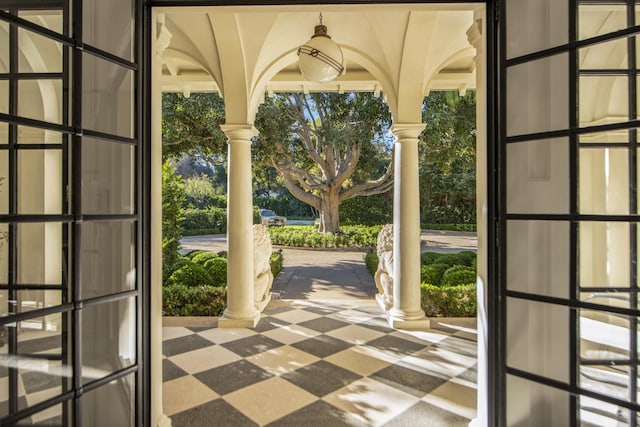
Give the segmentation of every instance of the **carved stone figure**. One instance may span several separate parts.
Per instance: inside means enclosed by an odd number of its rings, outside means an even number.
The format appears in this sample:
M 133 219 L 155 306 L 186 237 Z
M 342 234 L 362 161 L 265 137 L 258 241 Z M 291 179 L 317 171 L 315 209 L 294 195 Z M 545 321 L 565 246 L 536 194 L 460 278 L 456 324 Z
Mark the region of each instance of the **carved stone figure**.
M 274 277 L 271 271 L 270 262 L 270 258 L 272 254 L 272 244 L 268 230 L 264 225 L 257 224 L 253 225 L 254 243 L 254 299 L 255 307 L 261 312 L 271 300 L 270 291 Z
M 375 283 L 379 292 L 376 296 L 377 301 L 388 311 L 393 305 L 393 277 L 394 265 L 393 242 L 393 224 L 385 224 L 378 235 L 377 244 L 377 254 L 379 261 L 378 268 L 374 276 Z

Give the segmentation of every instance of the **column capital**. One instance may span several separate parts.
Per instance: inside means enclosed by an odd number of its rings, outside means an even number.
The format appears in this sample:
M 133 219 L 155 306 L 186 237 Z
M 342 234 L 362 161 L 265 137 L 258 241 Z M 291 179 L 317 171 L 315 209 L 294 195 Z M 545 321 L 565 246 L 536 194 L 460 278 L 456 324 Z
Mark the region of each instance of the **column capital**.
M 394 124 L 389 128 L 393 134 L 397 139 L 396 142 L 402 142 L 407 139 L 417 139 L 420 135 L 426 126 L 426 123 L 397 123 L 399 124 Z
M 225 134 L 229 140 L 229 142 L 236 140 L 243 140 L 250 141 L 252 137 L 256 137 L 259 133 L 257 129 L 252 125 L 248 124 L 223 124 L 219 126 Z
M 474 23 L 466 31 L 468 43 L 478 51 L 483 50 L 482 41 L 482 19 L 478 18 L 474 20 Z

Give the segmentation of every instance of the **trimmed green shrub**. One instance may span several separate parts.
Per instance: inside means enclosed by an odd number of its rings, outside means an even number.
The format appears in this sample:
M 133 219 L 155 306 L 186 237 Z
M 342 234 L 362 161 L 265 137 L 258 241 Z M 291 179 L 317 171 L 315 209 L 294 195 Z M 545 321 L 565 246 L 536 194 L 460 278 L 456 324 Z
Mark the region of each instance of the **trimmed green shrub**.
M 206 269 L 202 266 L 192 261 L 189 260 L 184 262 L 184 264 L 174 271 L 165 283 L 166 286 L 179 285 L 183 285 L 188 287 L 192 287 L 204 285 L 213 285 L 212 278 Z
M 327 248 L 342 247 L 368 247 L 375 246 L 377 241 L 377 236 L 382 226 L 378 225 L 376 226 L 343 226 L 341 233 L 322 233 L 318 232 L 316 227 L 312 226 L 295 226 L 273 227 L 269 227 L 272 243 L 279 246 L 310 247 L 323 247 Z
M 226 286 L 227 282 L 227 259 L 222 257 L 218 257 L 209 260 L 209 266 L 207 270 L 212 279 L 212 283 L 218 286 Z
M 212 259 L 220 257 L 216 253 L 202 251 L 191 257 L 192 261 L 201 265 L 205 267 L 206 269 L 206 262 Z
M 209 207 L 205 209 L 197 209 L 195 208 L 185 209 L 183 213 L 184 219 L 182 224 L 182 228 L 185 232 L 188 230 L 202 229 L 213 230 L 214 234 L 226 232 L 226 220 L 227 222 L 226 208 Z
M 463 251 L 456 254 L 456 258 L 457 258 L 459 264 L 465 265 L 471 267 L 473 267 L 476 260 L 477 256 L 476 252 L 467 250 L 468 251 Z
M 270 257 L 270 265 L 271 271 L 274 277 L 276 276 L 282 271 L 283 267 L 283 254 L 280 252 L 274 252 Z
M 427 316 L 432 317 L 473 317 L 477 314 L 476 288 L 475 284 L 455 286 L 442 286 L 440 287 L 428 284 L 421 284 L 421 302 L 422 308 Z
M 451 268 L 447 270 L 442 277 L 441 286 L 456 286 L 461 285 L 472 284 L 476 282 L 476 272 L 468 267 L 458 265 Z
M 190 287 L 178 284 L 163 288 L 163 314 L 170 316 L 221 316 L 226 306 L 226 288 L 222 287 L 206 285 L 202 286 Z
M 374 276 L 377 270 L 379 262 L 379 260 L 376 252 L 370 252 L 365 255 L 365 264 L 367 269 L 372 276 Z
M 421 229 L 434 230 L 451 231 L 455 231 L 474 232 L 478 230 L 476 224 L 468 224 L 464 223 L 456 224 L 442 224 L 430 223 L 426 223 L 421 225 Z

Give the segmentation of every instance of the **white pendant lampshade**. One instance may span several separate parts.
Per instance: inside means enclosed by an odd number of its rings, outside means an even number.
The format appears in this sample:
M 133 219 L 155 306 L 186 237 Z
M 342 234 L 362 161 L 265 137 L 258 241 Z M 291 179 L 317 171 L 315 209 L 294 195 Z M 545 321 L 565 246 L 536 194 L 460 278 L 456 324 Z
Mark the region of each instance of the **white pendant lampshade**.
M 298 51 L 299 61 L 298 61 L 301 72 L 306 79 L 312 82 L 319 83 L 325 83 L 334 79 L 342 73 L 344 69 L 343 62 L 343 55 L 340 48 L 327 34 L 327 27 L 322 24 L 322 15 L 320 15 L 320 25 L 315 26 L 315 32 L 311 39 L 303 45 L 299 47 Z

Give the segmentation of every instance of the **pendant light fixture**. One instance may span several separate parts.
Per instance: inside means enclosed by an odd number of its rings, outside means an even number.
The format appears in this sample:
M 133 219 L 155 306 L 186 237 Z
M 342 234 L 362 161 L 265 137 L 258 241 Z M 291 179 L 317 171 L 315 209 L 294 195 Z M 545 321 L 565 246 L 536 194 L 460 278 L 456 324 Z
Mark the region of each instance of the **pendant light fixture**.
M 331 38 L 327 33 L 327 27 L 322 24 L 322 15 L 320 12 L 320 24 L 315 26 L 314 36 L 303 45 L 299 47 L 298 51 L 300 71 L 307 80 L 317 83 L 325 83 L 334 79 L 344 72 L 343 57 L 342 50 Z

